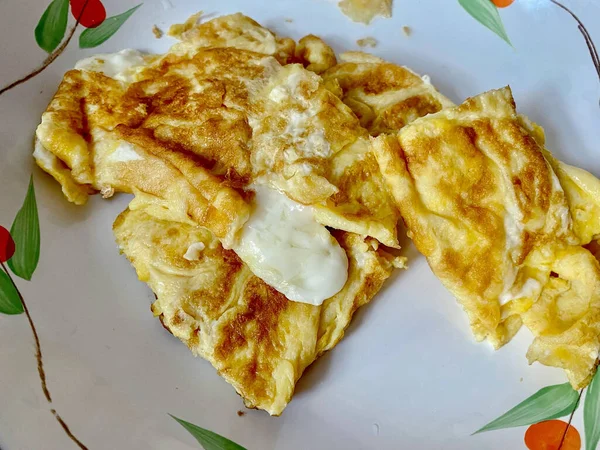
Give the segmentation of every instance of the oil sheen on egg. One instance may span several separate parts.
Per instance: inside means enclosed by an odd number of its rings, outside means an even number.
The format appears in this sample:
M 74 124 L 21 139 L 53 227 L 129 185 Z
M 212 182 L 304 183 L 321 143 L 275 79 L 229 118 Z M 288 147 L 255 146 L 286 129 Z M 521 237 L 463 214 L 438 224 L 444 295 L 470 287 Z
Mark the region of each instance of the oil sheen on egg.
M 348 264 L 347 255 L 325 227 L 315 221 L 311 207 L 304 206 L 295 202 L 276 190 L 263 186 L 254 186 L 255 196 L 255 208 L 249 220 L 244 226 L 238 243 L 232 248 L 249 267 L 253 273 L 291 300 L 315 305 L 319 305 L 342 289 L 348 279 Z

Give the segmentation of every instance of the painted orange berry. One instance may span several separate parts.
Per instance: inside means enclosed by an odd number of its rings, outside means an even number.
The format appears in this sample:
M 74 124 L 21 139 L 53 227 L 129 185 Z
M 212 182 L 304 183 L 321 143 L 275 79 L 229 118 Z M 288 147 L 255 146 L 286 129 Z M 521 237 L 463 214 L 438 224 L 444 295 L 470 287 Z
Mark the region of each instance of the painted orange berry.
M 492 1 L 496 7 L 501 8 L 507 7 L 511 5 L 514 1 L 515 0 L 492 0 Z
M 558 450 L 560 445 L 560 450 L 581 450 L 581 441 L 580 434 L 574 426 L 568 426 L 567 423 L 560 420 L 550 420 L 531 425 L 526 431 L 524 440 L 526 445 L 529 450 Z M 567 427 L 568 429 L 561 447 L 560 444 Z

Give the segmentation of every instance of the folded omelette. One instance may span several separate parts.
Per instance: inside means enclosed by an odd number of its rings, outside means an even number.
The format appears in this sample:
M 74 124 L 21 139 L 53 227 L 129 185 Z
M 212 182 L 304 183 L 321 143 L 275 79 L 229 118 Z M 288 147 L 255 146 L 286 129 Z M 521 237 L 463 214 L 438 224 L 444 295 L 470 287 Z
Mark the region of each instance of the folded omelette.
M 190 220 L 211 230 L 229 247 L 250 215 L 248 192 L 254 184 L 268 185 L 302 204 L 318 207 L 317 220 L 324 225 L 356 233 L 369 234 L 388 246 L 397 247 L 396 228 L 398 213 L 385 189 L 378 170 L 371 172 L 352 168 L 370 151 L 367 133 L 351 110 L 324 85 L 320 77 L 299 64 L 284 64 L 296 58 L 294 41 L 278 38 L 247 17 L 238 14 L 215 19 L 201 25 L 186 24 L 174 32 L 182 41 L 164 55 L 143 55 L 115 76 L 100 57 L 66 73 L 37 130 L 36 162 L 60 182 L 68 199 L 82 205 L 90 193 L 101 192 L 106 198 L 119 191 L 134 193 L 139 204 L 143 203 L 182 222 Z M 310 60 L 306 51 L 298 55 L 298 61 Z
M 100 193 L 105 199 L 120 191 L 135 195 L 127 211 L 120 215 L 113 228 L 120 248 L 158 297 L 152 308 L 167 329 L 189 346 L 193 353 L 209 360 L 226 380 L 233 385 L 247 405 L 279 415 L 291 399 L 296 382 L 309 364 L 339 342 L 355 310 L 371 300 L 395 267 L 404 267 L 404 258 L 391 255 L 379 243 L 397 248 L 396 227 L 399 215 L 374 158 L 368 134 L 351 109 L 336 96 L 316 73 L 336 65 L 335 55 L 320 39 L 309 35 L 298 43 L 279 37 L 243 15 L 235 13 L 198 25 L 196 16 L 169 31 L 180 40 L 166 55 L 147 55 L 131 50 L 88 58 L 66 73 L 36 132 L 35 161 L 61 184 L 66 198 L 77 204 L 85 204 L 89 195 Z
M 121 249 L 136 269 L 139 279 L 148 283 L 158 298 L 151 308 L 167 329 L 186 344 L 194 354 L 206 358 L 243 398 L 247 407 L 263 409 L 274 415 L 279 415 L 292 397 L 296 383 L 308 365 L 340 341 L 355 311 L 372 299 L 396 266 L 403 266 L 403 259 L 393 256 L 378 246 L 375 240 L 344 231 L 334 231 L 333 235 L 349 257 L 349 278 L 343 289 L 319 306 L 290 301 L 286 297 L 254 275 L 232 250 L 226 250 L 207 228 L 158 219 L 142 211 L 125 210 L 114 223 L 114 232 Z
M 166 328 L 198 355 L 208 360 L 242 397 L 247 405 L 279 415 L 292 397 L 295 385 L 307 366 L 339 342 L 356 309 L 371 300 L 394 269 L 406 262 L 383 247 L 398 247 L 396 227 L 401 216 L 416 245 L 439 278 L 464 306 L 476 337 L 501 347 L 525 324 L 536 337 L 528 353 L 529 360 L 564 368 L 575 388 L 587 385 L 595 369 L 600 336 L 600 270 L 596 258 L 600 236 L 600 182 L 589 173 L 557 161 L 544 147 L 543 130 L 517 113 L 508 88 L 480 95 L 458 107 L 437 91 L 427 77 L 361 52 L 343 53 L 338 61 L 331 47 L 312 34 L 297 42 L 280 37 L 239 13 L 198 24 L 198 15 L 169 31 L 179 41 L 164 55 L 145 55 L 131 50 L 87 59 L 66 73 L 36 132 L 35 161 L 60 183 L 68 200 L 83 205 L 91 194 L 133 193 L 129 208 L 119 216 L 113 227 L 120 249 L 157 296 L 152 310 Z M 289 259 L 279 240 L 287 238 L 286 222 L 305 227 L 290 249 L 317 240 L 318 250 Z M 319 285 L 327 283 L 335 259 L 344 275 L 325 295 Z M 295 266 L 303 266 L 314 278 L 301 280 Z M 261 221 L 263 216 L 274 219 L 267 228 Z M 273 240 L 273 248 L 256 250 Z
M 471 98 L 458 107 L 452 107 L 416 120 L 392 135 L 382 135 L 375 139 L 375 155 L 413 241 L 421 253 L 425 255 L 433 271 L 464 307 L 477 340 L 487 339 L 497 348 L 509 341 L 524 323 L 535 337 L 528 351 L 528 361 L 564 368 L 575 390 L 586 386 L 594 373 L 600 345 L 600 263 L 585 246 L 600 236 L 600 181 L 587 172 L 558 162 L 545 148 L 542 129 L 517 113 L 510 89 L 504 88 Z

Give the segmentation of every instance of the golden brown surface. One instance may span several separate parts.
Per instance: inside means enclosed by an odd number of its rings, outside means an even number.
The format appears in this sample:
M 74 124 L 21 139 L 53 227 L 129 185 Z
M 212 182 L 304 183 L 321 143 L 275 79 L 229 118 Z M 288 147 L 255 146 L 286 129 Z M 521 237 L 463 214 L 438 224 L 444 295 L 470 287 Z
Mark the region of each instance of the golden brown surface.
M 295 57 L 298 62 L 301 62 L 306 69 L 319 74 L 337 64 L 337 59 L 332 48 L 317 36 L 311 34 L 299 39 L 295 52 Z
M 116 220 L 113 228 L 120 248 L 136 269 L 140 280 L 147 282 L 158 298 L 151 308 L 166 327 L 197 355 L 207 359 L 244 399 L 246 406 L 263 409 L 274 415 L 279 415 L 291 399 L 297 381 L 307 366 L 324 352 L 334 347 L 342 337 L 356 309 L 369 302 L 389 276 L 394 266 L 403 266 L 405 260 L 393 257 L 381 249 L 377 250 L 371 241 L 354 234 L 336 231 L 334 235 L 349 256 L 349 277 L 344 289 L 319 307 L 291 301 L 253 275 L 233 251 L 224 249 L 208 230 L 195 226 L 156 219 L 142 211 L 125 210 Z M 191 244 L 203 243 L 203 248 L 195 261 L 183 257 Z
M 332 161 L 332 168 L 327 178 L 340 189 L 326 200 L 324 204 L 314 205 L 315 217 L 318 221 L 331 227 L 374 237 L 384 244 L 390 247 L 399 247 L 396 236 L 396 228 L 400 215 L 387 188 L 371 149 L 371 145 L 367 138 L 363 137 L 337 154 Z
M 93 190 L 100 191 L 107 198 L 117 191 L 128 192 L 155 204 L 161 203 L 160 208 L 174 220 L 192 220 L 209 228 L 221 239 L 231 241 L 251 212 L 241 193 L 231 187 L 228 178 L 210 170 L 213 163 L 198 157 L 184 146 L 171 141 L 157 139 L 151 128 L 154 119 L 162 110 L 144 102 L 143 83 L 127 89 L 119 82 L 100 73 L 74 70 L 68 72 L 48 108 L 36 133 L 40 145 L 36 149 L 36 160 L 43 169 L 52 173 L 52 167 L 70 168 L 70 175 L 63 171 L 71 184 L 62 184 L 67 197 L 80 204 L 86 201 L 86 194 Z M 118 159 L 119 147 L 124 145 L 139 155 L 134 159 Z M 190 103 L 197 99 L 191 97 Z
M 373 236 L 386 245 L 397 247 L 396 228 L 398 214 L 386 192 L 380 189 L 382 182 L 370 151 L 367 132 L 360 127 L 352 111 L 325 87 L 317 75 L 298 64 L 281 65 L 272 55 L 282 61 L 297 58 L 313 70 L 324 70 L 336 62 L 332 50 L 316 37 L 307 36 L 300 41 L 294 57 L 294 47 L 240 13 L 196 25 L 197 17 L 170 32 L 183 40 L 163 56 L 148 57 L 147 64 L 136 69 L 128 84 L 91 71 L 68 71 L 36 132 L 39 144 L 35 154 L 37 163 L 61 183 L 66 196 L 77 204 L 83 204 L 90 192 L 99 191 L 108 197 L 116 191 L 134 192 L 144 203 L 151 202 L 157 215 L 184 222 L 191 220 L 210 229 L 229 246 L 248 216 L 250 207 L 244 188 L 255 182 L 270 184 L 300 203 L 315 205 L 324 212 L 317 217 L 324 225 Z M 133 145 L 141 159 L 115 162 L 110 156 L 122 141 Z M 364 168 L 353 170 L 347 159 L 356 155 L 354 166 L 368 160 Z M 159 180 L 174 179 L 178 190 Z M 223 213 L 216 216 L 211 211 L 217 204 Z M 147 144 L 153 149 L 151 158 L 142 146 Z M 151 177 L 158 178 L 153 186 L 146 186 Z
M 245 16 L 236 13 L 198 25 L 199 14 L 169 31 L 180 40 L 167 54 L 150 56 L 118 79 L 90 70 L 68 71 L 37 128 L 36 162 L 60 182 L 67 199 L 81 205 L 96 191 L 108 198 L 118 191 L 135 194 L 128 210 L 116 220 L 114 230 L 121 248 L 134 265 L 141 280 L 148 282 L 158 297 L 152 308 L 168 329 L 188 345 L 194 353 L 208 359 L 245 400 L 246 404 L 279 415 L 291 398 L 296 382 L 310 362 L 339 342 L 356 309 L 370 301 L 395 266 L 403 266 L 405 260 L 388 255 L 371 236 L 397 248 L 396 227 L 399 216 L 378 169 L 367 134 L 351 110 L 325 86 L 317 73 L 336 64 L 334 52 L 321 40 L 311 35 L 302 39 L 296 48 L 294 41 L 282 39 Z M 331 230 L 349 257 L 349 277 L 344 289 L 318 307 L 292 302 L 257 278 L 230 248 L 253 209 L 252 183 L 271 184 L 299 202 L 314 206 L 315 218 L 323 224 L 346 231 Z M 204 243 L 198 261 L 184 258 L 191 244 Z M 104 70 L 102 61 L 92 70 Z
M 198 24 L 201 12 L 168 32 L 180 40 L 167 54 L 146 56 L 144 64 L 129 71 L 125 82 L 88 70 L 67 71 L 37 130 L 35 161 L 61 184 L 66 198 L 82 205 L 92 193 L 133 192 L 134 200 L 114 224 L 119 246 L 159 297 L 153 308 L 168 329 L 196 353 L 210 361 L 250 405 L 278 415 L 291 398 L 296 381 L 315 358 L 338 343 L 355 310 L 373 297 L 398 261 L 378 248 L 378 242 L 397 248 L 396 227 L 401 212 L 413 240 L 439 278 L 466 309 L 475 336 L 500 348 L 525 324 L 536 337 L 527 354 L 529 360 L 565 369 L 574 388 L 585 386 L 593 374 L 600 343 L 600 181 L 587 172 L 556 160 L 544 147 L 544 130 L 517 113 L 508 87 L 477 96 L 456 107 L 423 78 L 408 69 L 358 51 L 341 54 L 339 63 L 332 49 L 322 39 L 309 34 L 297 43 L 280 37 L 244 15 L 234 14 Z M 350 258 L 350 276 L 343 290 L 319 307 L 293 303 L 253 275 L 230 248 L 253 209 L 252 183 L 271 185 L 298 202 L 312 206 L 316 220 L 329 227 Z M 191 243 L 203 242 L 199 261 L 183 258 Z M 357 12 L 369 2 L 342 1 L 342 7 Z M 390 2 L 371 2 L 378 10 L 383 13 Z
M 250 18 L 240 13 L 219 17 L 201 24 L 199 22 L 202 17 L 202 12 L 193 15 L 183 24 L 178 24 L 171 26 L 168 32 L 169 36 L 179 39 L 181 43 L 174 46 L 170 51 L 177 54 L 186 53 L 191 56 L 200 48 L 232 48 L 254 52 L 275 57 L 282 64 L 288 63 L 294 55 L 295 43 L 292 39 L 277 37 L 274 33 Z
M 582 234 L 600 235 L 600 228 L 590 213 L 590 204 L 576 220 L 579 197 L 574 196 L 565 176 L 557 177 L 544 156 L 546 150 L 538 144 L 516 112 L 510 89 L 504 88 L 471 98 L 461 105 L 417 120 L 403 128 L 394 136 L 381 136 L 375 140 L 375 155 L 415 244 L 426 257 L 434 272 L 466 309 L 475 337 L 489 340 L 496 348 L 510 340 L 523 323 L 533 332 L 535 339 L 528 352 L 528 360 L 564 368 L 574 388 L 585 386 L 591 379 L 600 344 L 600 265 L 583 246 Z
M 526 117 L 520 114 L 519 119 L 521 124 L 531 135 L 541 147 L 545 158 L 549 162 L 558 178 L 567 198 L 573 222 L 573 229 L 583 246 L 598 238 L 600 232 L 600 180 L 586 170 L 566 164 L 555 158 L 545 147 L 545 134 L 543 128 L 531 121 Z
M 368 24 L 377 16 L 379 15 L 385 18 L 390 18 L 392 14 L 392 0 L 341 0 L 338 4 L 342 12 L 351 19 L 356 22 L 360 22 Z
M 396 229 L 395 225 L 399 219 L 399 214 L 389 196 L 367 139 L 367 134 L 355 124 L 351 125 L 359 137 L 351 144 L 347 145 L 332 158 L 325 176 L 330 185 L 338 189 L 321 204 L 315 205 L 318 221 L 331 227 L 373 236 L 386 245 L 392 247 L 397 247 Z M 296 56 L 307 69 L 321 74 L 326 88 L 337 96 L 360 118 L 354 103 L 345 96 L 336 77 L 344 72 L 336 69 L 345 66 L 345 62 L 337 65 L 333 50 L 321 39 L 311 34 L 299 40 Z M 361 61 L 354 66 L 364 69 L 365 59 L 370 58 L 378 62 L 382 60 L 362 53 L 342 53 L 342 58 L 354 56 Z M 357 83 L 369 84 L 370 76 L 366 74 Z
M 431 85 L 408 69 L 385 61 L 362 52 L 347 52 L 340 56 L 341 62 L 322 73 L 325 86 L 351 108 L 371 136 L 394 131 L 424 115 L 435 112 L 452 104 Z M 398 213 L 388 199 L 389 194 L 369 145 L 365 140 L 359 139 L 334 157 L 332 169 L 328 179 L 341 190 L 326 200 L 327 209 L 317 206 L 317 218 L 330 226 L 360 233 L 367 233 L 391 247 L 395 238 L 391 231 L 398 220 Z M 361 217 L 373 217 L 377 219 L 368 223 L 363 220 L 360 226 L 356 226 Z M 337 212 L 337 217 L 332 217 L 332 211 Z M 324 217 L 331 217 L 327 223 Z M 322 48 L 321 53 L 328 53 Z
M 422 116 L 440 111 L 442 108 L 452 106 L 451 102 L 442 95 L 429 83 L 405 67 L 399 66 L 362 52 L 348 52 L 340 55 L 341 62 L 323 73 L 324 84 L 344 101 L 359 118 L 361 125 L 367 129 L 372 136 L 397 131 L 407 124 Z

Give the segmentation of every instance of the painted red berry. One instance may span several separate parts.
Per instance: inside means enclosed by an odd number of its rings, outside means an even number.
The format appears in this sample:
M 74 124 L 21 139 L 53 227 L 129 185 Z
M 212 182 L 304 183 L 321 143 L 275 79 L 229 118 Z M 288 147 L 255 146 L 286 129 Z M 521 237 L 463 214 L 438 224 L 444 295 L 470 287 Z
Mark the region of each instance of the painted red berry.
M 15 245 L 14 241 L 9 232 L 6 228 L 0 226 L 0 261 L 5 262 L 9 260 L 13 255 L 15 251 Z
M 106 11 L 104 6 L 100 0 L 70 0 L 71 10 L 72 14 L 75 19 L 79 19 L 80 24 L 87 28 L 94 28 L 101 24 L 106 18 Z M 83 9 L 85 5 L 85 11 Z

